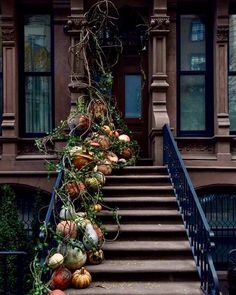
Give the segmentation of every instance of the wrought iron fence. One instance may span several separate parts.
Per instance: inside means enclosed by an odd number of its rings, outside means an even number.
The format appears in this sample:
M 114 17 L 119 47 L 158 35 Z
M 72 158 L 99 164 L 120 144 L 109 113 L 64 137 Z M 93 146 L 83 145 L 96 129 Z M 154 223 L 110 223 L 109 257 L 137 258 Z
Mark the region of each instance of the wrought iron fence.
M 27 253 L 23 251 L 0 251 L 0 295 L 25 295 L 25 276 L 26 272 L 24 271 L 25 267 L 27 267 L 25 262 L 26 260 Z
M 213 239 L 214 234 L 211 230 L 194 189 L 188 173 L 186 169 L 175 141 L 168 125 L 165 125 L 163 129 L 163 140 L 164 162 L 167 166 L 180 210 L 195 260 L 200 278 L 201 282 L 201 287 L 205 294 L 214 295 L 219 295 L 219 283 L 212 259 L 212 255 L 214 246 Z
M 231 250 L 236 248 L 236 194 L 219 192 L 215 194 L 203 194 L 199 199 L 209 224 L 211 229 L 214 233 L 214 237 L 213 240 L 215 243 L 216 250 L 213 254 L 213 260 L 215 265 L 217 269 L 222 270 L 226 270 L 228 261 L 228 254 Z

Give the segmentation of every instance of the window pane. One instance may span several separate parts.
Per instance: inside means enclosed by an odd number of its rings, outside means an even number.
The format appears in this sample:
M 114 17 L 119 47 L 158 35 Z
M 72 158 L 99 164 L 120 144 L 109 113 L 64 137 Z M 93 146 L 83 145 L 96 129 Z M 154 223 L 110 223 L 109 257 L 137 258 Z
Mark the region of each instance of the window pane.
M 230 130 L 232 131 L 236 131 L 236 76 L 230 76 L 229 79 L 229 107 L 230 125 Z
M 182 76 L 180 79 L 180 115 L 181 113 L 180 127 L 181 131 L 202 131 L 206 129 L 205 122 L 205 77 L 201 75 L 197 76 L 190 75 L 192 76 Z
M 229 34 L 229 70 L 232 71 L 236 71 L 236 15 L 231 15 L 230 18 L 229 25 L 230 23 Z
M 51 77 L 46 77 L 26 77 L 25 82 L 25 96 L 26 102 L 25 106 L 26 122 L 25 129 L 27 133 L 43 133 L 51 131 L 52 125 L 52 116 L 51 93 Z
M 141 75 L 125 75 L 125 117 L 128 118 L 137 118 L 141 117 L 141 79 Z
M 50 15 L 29 15 L 24 17 L 24 43 L 25 59 L 24 64 L 25 72 L 50 72 L 50 56 L 51 46 L 50 42 L 51 38 L 50 33 Z
M 181 71 L 189 71 L 193 70 L 196 71 L 201 70 L 205 70 L 205 28 L 204 19 L 194 15 L 182 15 L 180 19 L 180 31 L 181 37 L 180 41 L 181 51 Z

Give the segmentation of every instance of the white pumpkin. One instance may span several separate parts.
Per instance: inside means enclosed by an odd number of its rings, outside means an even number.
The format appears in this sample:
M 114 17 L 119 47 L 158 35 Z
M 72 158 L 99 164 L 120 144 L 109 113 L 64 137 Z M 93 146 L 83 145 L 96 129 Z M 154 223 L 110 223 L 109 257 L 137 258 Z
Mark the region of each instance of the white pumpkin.
M 130 142 L 130 137 L 129 136 L 125 134 L 121 134 L 118 138 L 119 140 L 127 142 Z
M 87 254 L 79 248 L 77 247 L 73 247 L 69 245 L 65 246 L 66 245 L 61 245 L 58 247 L 58 251 L 62 253 L 64 256 L 64 261 L 63 265 L 70 270 L 74 270 L 79 269 L 84 265 L 87 259 Z
M 73 147 L 72 147 L 70 151 L 70 155 L 71 157 L 75 157 L 76 155 L 84 153 L 83 152 L 83 147 L 81 146 L 75 146 Z
M 77 216 L 75 211 L 73 207 L 69 205 L 67 206 L 63 206 L 61 210 L 59 215 L 60 217 L 60 219 L 65 220 L 74 220 Z
M 50 257 L 49 258 L 47 263 L 49 267 L 49 268 L 54 269 L 63 264 L 64 260 L 64 256 L 60 253 L 56 253 Z
M 89 250 L 90 250 L 97 247 L 98 243 L 98 236 L 91 223 L 89 223 L 88 225 L 87 223 L 85 230 L 83 238 L 83 243 L 86 249 Z

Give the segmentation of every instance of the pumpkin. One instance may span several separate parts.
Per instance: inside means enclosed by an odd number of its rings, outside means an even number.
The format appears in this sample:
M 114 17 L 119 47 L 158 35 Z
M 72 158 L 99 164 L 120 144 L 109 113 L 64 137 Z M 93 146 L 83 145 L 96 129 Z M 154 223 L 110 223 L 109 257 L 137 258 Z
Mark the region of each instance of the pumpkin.
M 102 206 L 100 204 L 96 204 L 94 205 L 94 209 L 96 212 L 100 212 L 102 210 Z
M 116 154 L 110 151 L 109 151 L 106 156 L 107 159 L 112 163 L 117 163 L 118 162 L 118 158 Z
M 89 251 L 88 254 L 87 258 L 89 263 L 95 265 L 102 263 L 102 262 L 104 259 L 104 254 L 102 249 L 99 250 L 94 252 L 93 251 Z
M 71 283 L 72 275 L 70 271 L 66 267 L 62 266 L 61 267 L 57 269 L 53 272 L 51 280 L 54 287 L 62 290 L 66 289 L 70 284 Z
M 125 134 L 120 134 L 122 135 L 119 135 L 118 139 L 121 141 L 130 142 L 130 137 L 129 136 Z
M 50 295 L 65 295 L 67 294 L 59 289 L 55 289 L 57 290 L 54 290 L 47 294 Z
M 79 288 L 84 288 L 88 287 L 91 283 L 92 282 L 92 278 L 89 272 L 83 267 L 79 270 L 76 270 L 73 274 L 72 279 L 72 283 L 74 287 Z
M 91 121 L 90 123 L 90 118 L 84 115 L 80 116 L 80 117 L 78 121 L 78 128 L 81 129 L 88 129 L 90 125 Z
M 106 136 L 102 135 L 101 134 L 98 138 L 98 140 L 97 140 L 101 149 L 104 150 L 108 150 L 110 146 L 110 144 L 109 140 Z
M 102 128 L 106 134 L 107 133 L 109 136 L 110 132 L 112 132 L 110 127 L 108 125 L 104 125 Z
M 105 175 L 107 175 L 111 174 L 112 171 L 111 162 L 106 160 L 97 164 L 97 171 L 101 172 Z
M 133 153 L 131 149 L 126 147 L 122 149 L 120 154 L 123 158 L 128 159 L 132 156 Z
M 83 153 L 83 147 L 81 146 L 75 146 L 71 148 L 70 152 L 69 152 L 71 157 L 75 157 L 75 156 Z
M 93 190 L 91 191 L 97 192 L 99 190 L 100 184 L 97 178 L 95 177 L 90 177 L 85 179 L 85 184 L 87 188 Z
M 60 218 L 63 220 L 74 220 L 76 217 L 77 216 L 75 211 L 73 207 L 74 206 L 69 205 L 67 206 L 62 206 L 62 208 L 59 214 Z
M 65 237 L 75 239 L 77 236 L 77 227 L 76 223 L 72 221 L 67 220 L 65 221 L 61 221 L 58 225 L 57 223 L 56 231 L 59 235 Z
M 86 249 L 89 250 L 90 250 L 95 247 L 96 249 L 98 242 L 98 236 L 91 223 L 90 223 L 86 225 L 84 234 L 83 239 L 83 243 Z
M 79 154 L 75 156 L 73 160 L 73 163 L 76 168 L 80 170 L 81 168 L 92 161 L 92 157 L 90 155 L 86 154 Z
M 49 267 L 49 268 L 54 269 L 63 264 L 64 260 L 64 258 L 62 254 L 60 253 L 56 253 L 50 257 L 49 258 L 47 263 Z
M 94 172 L 93 175 L 98 181 L 100 184 L 100 185 L 104 185 L 106 180 L 106 179 L 103 173 L 98 171 L 99 172 Z
M 70 197 L 74 197 L 78 195 L 79 193 L 79 188 L 77 184 L 78 183 L 72 182 L 70 184 L 69 182 L 66 186 L 66 189 Z
M 80 248 L 76 247 L 60 245 L 58 248 L 59 252 L 61 252 L 64 256 L 64 266 L 68 268 L 70 270 L 75 270 L 81 268 L 85 263 L 87 259 L 87 255 L 85 251 L 84 253 Z

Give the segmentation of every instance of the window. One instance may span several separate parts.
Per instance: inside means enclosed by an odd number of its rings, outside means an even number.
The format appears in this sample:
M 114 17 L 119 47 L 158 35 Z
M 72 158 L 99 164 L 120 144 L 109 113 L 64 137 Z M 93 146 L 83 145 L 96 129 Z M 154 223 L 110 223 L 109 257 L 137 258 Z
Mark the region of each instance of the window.
M 190 136 L 199 135 L 203 136 L 211 133 L 211 116 L 208 110 L 208 106 L 211 102 L 212 93 L 210 80 L 209 67 L 209 56 L 211 45 L 209 38 L 206 38 L 207 28 L 206 21 L 206 17 L 202 16 L 184 14 L 179 16 L 179 27 L 178 32 L 179 36 L 178 49 L 179 52 L 178 69 L 178 133 L 182 136 L 186 135 Z
M 236 15 L 231 15 L 229 21 L 229 70 L 228 85 L 229 105 L 230 130 L 232 132 L 236 132 Z
M 138 75 L 127 74 L 129 75 L 125 75 L 125 117 L 128 118 L 139 118 L 142 116 L 141 103 L 141 90 L 142 76 L 137 74 Z
M 51 131 L 52 127 L 52 65 L 51 34 L 51 20 L 50 15 L 38 14 L 28 14 L 23 16 L 23 21 L 24 25 L 23 32 L 23 41 L 22 49 L 24 53 L 24 61 L 22 66 L 23 70 L 22 92 L 23 104 L 23 108 L 22 112 L 23 116 L 22 121 L 24 125 L 22 129 L 23 135 L 30 136 L 36 136 L 44 134 Z
M 202 20 L 196 19 L 191 22 L 191 41 L 203 41 L 205 38 L 205 25 L 200 21 Z

